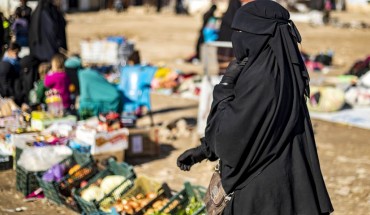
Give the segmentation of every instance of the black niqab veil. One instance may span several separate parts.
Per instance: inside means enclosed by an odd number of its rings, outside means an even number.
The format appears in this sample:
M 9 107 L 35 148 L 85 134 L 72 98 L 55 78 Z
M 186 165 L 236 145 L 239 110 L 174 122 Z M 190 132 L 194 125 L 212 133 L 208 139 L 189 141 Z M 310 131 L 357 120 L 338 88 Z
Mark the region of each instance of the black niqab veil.
M 289 13 L 277 3 L 272 1 L 261 0 L 248 3 L 238 10 L 232 26 L 235 30 L 232 39 L 235 56 L 240 62 L 248 56 L 248 61 L 241 72 L 234 86 L 220 84 L 215 86 L 214 93 L 214 99 L 208 119 L 205 137 L 201 140 L 203 148 L 210 160 L 220 158 L 222 183 L 226 192 L 235 192 L 231 201 L 223 214 L 294 215 L 314 215 L 332 212 L 333 208 L 322 177 L 311 122 L 304 98 L 309 94 L 308 74 L 300 55 L 297 44 L 301 39 L 298 31 L 294 25 L 289 19 Z

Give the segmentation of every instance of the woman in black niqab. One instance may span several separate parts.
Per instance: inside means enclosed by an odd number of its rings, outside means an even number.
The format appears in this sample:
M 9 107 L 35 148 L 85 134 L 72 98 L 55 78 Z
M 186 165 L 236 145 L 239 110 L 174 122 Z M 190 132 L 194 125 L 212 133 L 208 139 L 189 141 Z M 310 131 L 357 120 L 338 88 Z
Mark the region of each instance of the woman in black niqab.
M 54 4 L 52 0 L 40 0 L 37 7 L 32 15 L 31 20 L 29 36 L 29 43 L 31 55 L 37 58 L 41 61 L 50 61 L 54 54 L 58 53 L 60 48 L 67 50 L 66 32 L 65 30 L 66 26 L 66 22 L 62 14 Z
M 311 123 L 305 100 L 309 93 L 309 78 L 297 45 L 301 40 L 299 33 L 293 22 L 289 21 L 289 12 L 276 2 L 263 0 L 248 3 L 239 9 L 232 24 L 234 31 L 232 38 L 233 47 L 237 62 L 230 65 L 220 84 L 216 85 L 213 94 L 214 99 L 208 119 L 205 135 L 201 140 L 201 146 L 185 151 L 178 159 L 178 166 L 184 170 L 189 170 L 192 165 L 205 159 L 214 160 L 220 159 L 222 185 L 227 193 L 234 192 L 232 199 L 228 204 L 223 214 L 231 214 L 244 215 L 248 214 L 265 215 L 319 215 L 332 213 L 333 209 L 323 178 L 320 167 Z

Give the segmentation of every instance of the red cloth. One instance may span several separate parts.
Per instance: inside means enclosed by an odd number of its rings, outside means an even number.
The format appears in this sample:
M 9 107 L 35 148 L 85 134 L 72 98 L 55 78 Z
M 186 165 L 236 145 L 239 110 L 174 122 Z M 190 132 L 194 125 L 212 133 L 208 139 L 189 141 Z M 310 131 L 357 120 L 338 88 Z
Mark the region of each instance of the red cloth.
M 49 88 L 54 89 L 58 91 L 62 99 L 64 108 L 69 108 L 71 103 L 70 98 L 70 94 L 69 89 L 70 81 L 66 73 L 64 71 L 62 72 L 54 72 L 50 74 L 46 75 L 44 82 L 45 86 Z

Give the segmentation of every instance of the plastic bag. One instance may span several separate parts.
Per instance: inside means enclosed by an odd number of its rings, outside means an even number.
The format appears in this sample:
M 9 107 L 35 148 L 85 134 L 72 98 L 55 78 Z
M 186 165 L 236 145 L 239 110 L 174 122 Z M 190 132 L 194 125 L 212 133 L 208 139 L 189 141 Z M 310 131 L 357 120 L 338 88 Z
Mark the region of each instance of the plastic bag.
M 72 150 L 66 146 L 46 146 L 44 147 L 38 147 L 28 148 L 23 151 L 17 164 L 24 168 L 28 171 L 37 172 L 41 171 L 45 171 L 49 169 L 54 165 L 59 163 L 65 159 L 72 155 Z
M 370 88 L 370 69 L 368 72 L 363 75 L 360 79 L 360 84 L 363 86 Z
M 356 86 L 358 87 L 353 87 L 346 91 L 345 95 L 345 99 L 347 103 L 353 106 L 369 106 L 370 104 L 370 88 L 360 87 L 362 86 Z

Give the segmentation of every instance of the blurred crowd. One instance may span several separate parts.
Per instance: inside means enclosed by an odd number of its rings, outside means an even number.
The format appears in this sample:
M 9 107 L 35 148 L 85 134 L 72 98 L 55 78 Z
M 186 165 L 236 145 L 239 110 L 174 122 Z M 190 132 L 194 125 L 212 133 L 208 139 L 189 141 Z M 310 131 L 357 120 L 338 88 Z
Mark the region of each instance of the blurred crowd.
M 4 17 L 2 13 L 0 16 L 0 55 L 1 59 L 0 64 L 0 93 L 1 97 L 13 98 L 17 105 L 30 106 L 37 101 L 41 102 L 45 100 L 46 93 L 49 89 L 58 92 L 63 100 L 63 104 L 65 108 L 69 108 L 70 99 L 69 96 L 69 81 L 64 71 L 64 63 L 65 57 L 62 53 L 66 53 L 67 47 L 67 42 L 65 30 L 66 26 L 66 22 L 62 13 L 52 0 L 40 0 L 34 12 L 27 4 L 27 0 L 20 0 L 20 4 L 10 17 Z M 39 98 L 35 100 L 36 91 Z

